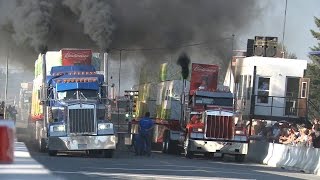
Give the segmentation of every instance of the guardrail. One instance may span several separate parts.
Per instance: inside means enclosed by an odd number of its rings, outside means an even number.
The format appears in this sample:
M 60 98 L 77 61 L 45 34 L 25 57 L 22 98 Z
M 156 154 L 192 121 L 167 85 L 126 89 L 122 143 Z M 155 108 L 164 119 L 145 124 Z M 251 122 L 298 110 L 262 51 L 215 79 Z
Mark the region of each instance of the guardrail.
M 279 167 L 291 170 L 315 174 L 320 176 L 320 149 L 318 148 L 300 146 L 286 145 L 273 143 L 263 142 L 253 142 L 249 144 L 248 160 L 249 160 L 265 164 L 272 167 Z
M 280 96 L 271 96 L 253 95 L 256 103 L 253 105 L 256 107 L 262 107 L 270 109 L 270 114 L 271 116 L 275 115 L 274 111 L 278 109 L 282 109 L 283 111 L 283 116 L 289 116 L 306 117 L 307 115 L 307 99 L 305 98 L 282 97 Z

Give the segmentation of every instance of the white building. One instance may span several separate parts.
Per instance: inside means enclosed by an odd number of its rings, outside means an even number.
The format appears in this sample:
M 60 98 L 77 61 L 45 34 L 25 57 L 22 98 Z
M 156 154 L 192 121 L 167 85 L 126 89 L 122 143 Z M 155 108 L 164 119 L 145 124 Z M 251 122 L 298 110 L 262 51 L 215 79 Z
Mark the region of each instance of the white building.
M 227 73 L 224 84 L 227 85 L 231 85 L 230 89 L 234 92 L 236 99 L 236 108 L 244 119 L 249 119 L 250 113 L 254 119 L 279 120 L 284 120 L 289 118 L 298 119 L 306 118 L 306 106 L 308 94 L 309 79 L 304 78 L 304 73 L 307 67 L 307 60 L 274 58 L 270 57 L 259 57 L 255 56 L 253 57 L 239 58 L 234 60 L 232 64 L 232 72 L 230 67 Z M 254 70 L 256 67 L 256 76 L 254 76 Z M 252 96 L 254 99 L 250 100 Z

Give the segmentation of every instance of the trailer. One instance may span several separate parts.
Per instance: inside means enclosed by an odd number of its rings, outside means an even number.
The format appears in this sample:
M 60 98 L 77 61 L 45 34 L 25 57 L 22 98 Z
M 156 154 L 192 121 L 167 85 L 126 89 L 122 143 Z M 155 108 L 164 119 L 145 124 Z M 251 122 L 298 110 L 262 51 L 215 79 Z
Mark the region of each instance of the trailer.
M 32 103 L 31 101 L 32 97 L 32 86 L 33 88 L 32 82 L 27 82 L 25 83 L 21 83 L 17 110 L 16 127 L 16 133 L 18 140 L 25 141 L 30 141 L 32 137 L 31 138 L 32 133 L 30 130 L 31 107 Z

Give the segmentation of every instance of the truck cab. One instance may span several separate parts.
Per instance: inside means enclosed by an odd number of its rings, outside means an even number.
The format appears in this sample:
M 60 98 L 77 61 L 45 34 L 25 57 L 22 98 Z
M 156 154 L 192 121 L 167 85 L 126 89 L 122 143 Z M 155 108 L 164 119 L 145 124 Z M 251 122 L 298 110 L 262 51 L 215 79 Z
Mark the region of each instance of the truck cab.
M 91 154 L 102 154 L 106 157 L 111 157 L 116 146 L 116 138 L 112 122 L 108 119 L 107 112 L 107 105 L 108 101 L 106 92 L 105 75 L 97 73 L 100 67 L 100 61 L 90 49 L 63 49 L 59 51 L 49 51 L 44 54 L 40 54 L 35 63 L 35 77 L 33 84 L 31 118 L 34 128 L 35 139 L 38 143 L 40 152 L 48 151 L 49 155 L 53 156 L 62 151 L 84 151 Z
M 190 113 L 191 117 L 187 124 L 187 135 L 184 144 L 185 157 L 191 158 L 194 153 L 203 153 L 209 156 L 213 156 L 214 153 L 229 154 L 235 155 L 237 161 L 242 161 L 246 153 L 247 155 L 247 149 L 248 143 L 245 128 L 241 128 L 242 124 L 236 124 L 235 119 L 235 114 L 233 110 L 233 94 L 229 92 L 210 92 L 198 91 L 193 95 L 190 106 L 192 110 L 197 110 Z
M 115 148 L 116 140 L 113 125 L 106 117 L 106 112 L 105 100 L 101 98 L 106 95 L 103 86 L 103 75 L 96 74 L 95 69 L 91 66 L 82 66 L 63 66 L 53 67 L 51 71 L 51 76 L 48 76 L 48 92 L 49 102 L 48 106 L 49 110 L 48 139 L 48 149 L 50 155 L 54 155 L 59 151 L 72 151 L 74 150 L 99 151 L 103 152 L 106 156 L 112 156 L 112 152 Z

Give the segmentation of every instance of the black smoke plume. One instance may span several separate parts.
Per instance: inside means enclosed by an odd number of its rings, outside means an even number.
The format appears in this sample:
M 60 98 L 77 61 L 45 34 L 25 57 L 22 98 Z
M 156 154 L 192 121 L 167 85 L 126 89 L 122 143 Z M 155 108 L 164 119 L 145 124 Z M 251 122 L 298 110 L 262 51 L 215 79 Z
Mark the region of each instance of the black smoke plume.
M 83 24 L 83 32 L 89 36 L 96 44 L 100 50 L 107 50 L 111 42 L 111 35 L 115 28 L 112 18 L 110 3 L 108 0 L 63 0 L 63 4 L 70 8 L 72 12 L 73 12 L 79 17 L 78 21 Z
M 243 32 L 250 32 L 250 23 L 261 18 L 264 13 L 265 7 L 260 7 L 262 2 L 255 0 L 129 0 L 0 0 L 0 39 L 4 41 L 0 45 L 0 51 L 2 55 L 9 49 L 11 49 L 10 63 L 23 65 L 33 71 L 34 62 L 38 55 L 37 50 L 44 45 L 48 45 L 48 50 L 59 50 L 63 48 L 89 48 L 99 52 L 111 48 L 110 56 L 116 65 L 119 59 L 118 51 L 112 49 L 137 49 L 144 48 L 151 49 L 156 48 L 156 50 L 148 51 L 123 51 L 122 63 L 131 60 L 130 64 L 158 64 L 169 59 L 175 61 L 182 51 L 187 52 L 189 57 L 195 62 L 218 64 L 226 67 L 230 59 L 231 39 L 232 34 L 238 35 Z M 192 47 L 181 47 L 181 45 L 199 42 L 208 42 L 210 43 Z M 137 65 L 137 73 L 142 67 Z M 123 67 L 122 71 L 129 71 Z M 146 59 L 142 63 L 141 59 Z
M 141 47 L 145 48 L 160 47 L 167 47 L 168 51 L 163 53 L 177 52 L 175 47 L 191 42 L 206 41 L 215 41 L 222 38 L 231 37 L 231 34 L 250 29 L 249 23 L 264 13 L 257 0 L 202 0 L 198 1 L 190 0 L 141 0 L 137 1 L 127 0 L 30 0 L 26 1 L 16 0 L 0 0 L 0 21 L 7 17 L 6 23 L 14 27 L 12 34 L 19 45 L 32 47 L 44 41 L 48 38 L 49 43 L 56 47 L 63 48 L 67 45 L 71 44 L 76 48 L 80 46 L 86 46 L 93 49 L 116 48 L 126 48 Z M 215 42 L 217 48 L 226 42 Z M 71 42 L 64 41 L 61 36 L 71 40 Z M 0 25 L 5 24 L 1 21 Z
M 186 53 L 182 53 L 179 57 L 177 61 L 177 64 L 181 66 L 181 72 L 183 79 L 187 79 L 189 75 L 189 69 L 190 59 Z
M 8 15 L 8 19 L 11 21 L 11 25 L 14 32 L 11 37 L 19 44 L 28 45 L 35 49 L 37 52 L 41 51 L 42 47 L 46 46 L 50 33 L 52 29 L 52 17 L 55 6 L 56 1 L 52 0 L 30 0 L 26 1 L 16 1 L 16 7 L 13 12 Z

